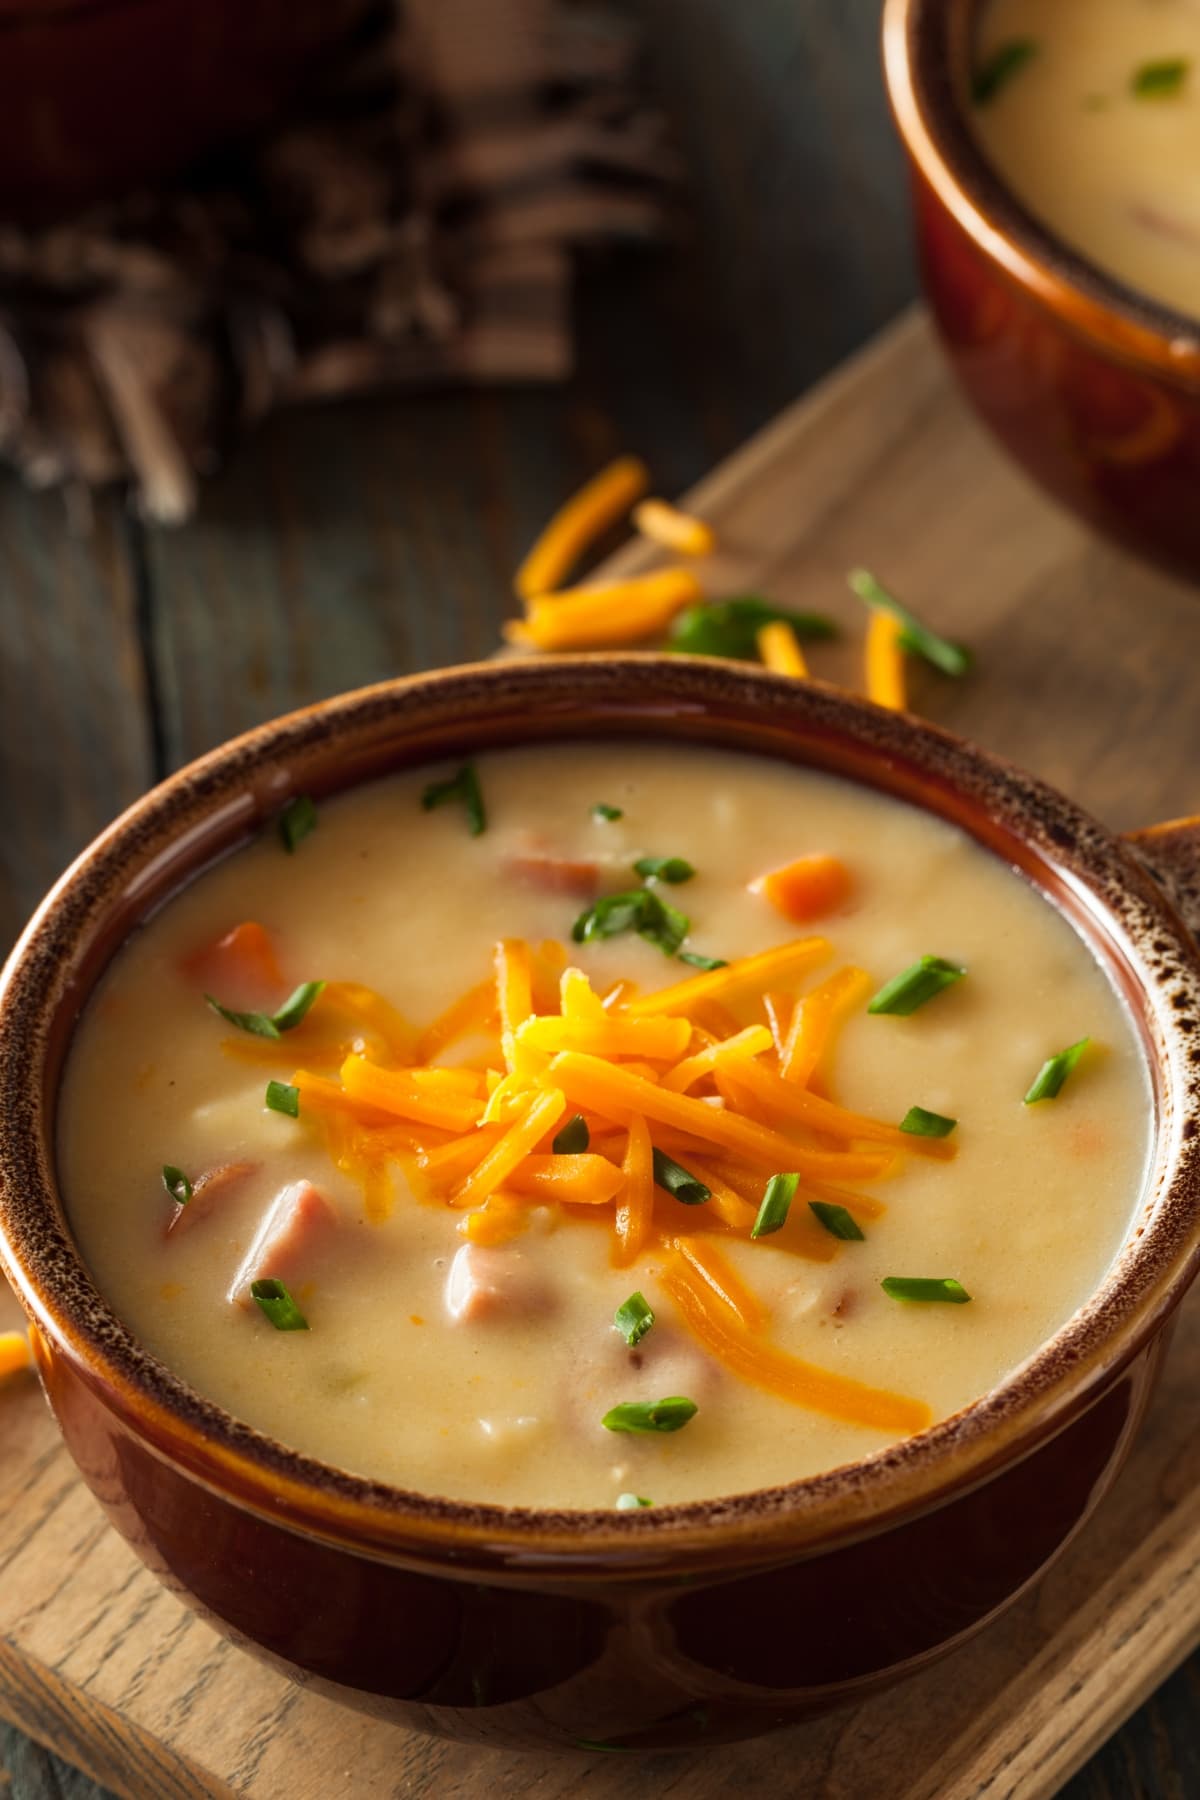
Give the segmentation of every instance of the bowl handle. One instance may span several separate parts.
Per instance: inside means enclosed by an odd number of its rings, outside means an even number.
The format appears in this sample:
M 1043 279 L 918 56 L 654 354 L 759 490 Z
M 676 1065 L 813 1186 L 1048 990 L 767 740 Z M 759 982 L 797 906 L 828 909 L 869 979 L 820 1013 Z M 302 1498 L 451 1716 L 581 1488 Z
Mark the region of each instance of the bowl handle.
M 1124 838 L 1178 911 L 1191 931 L 1200 937 L 1200 816 L 1174 820 L 1125 834 Z

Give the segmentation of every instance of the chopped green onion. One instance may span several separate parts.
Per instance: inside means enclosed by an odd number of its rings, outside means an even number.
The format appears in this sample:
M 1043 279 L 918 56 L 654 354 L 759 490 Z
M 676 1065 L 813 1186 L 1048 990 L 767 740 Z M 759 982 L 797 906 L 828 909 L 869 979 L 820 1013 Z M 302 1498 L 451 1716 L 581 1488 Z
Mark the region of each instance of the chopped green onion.
M 1001 44 L 975 72 L 972 82 L 972 98 L 977 106 L 988 104 L 1037 53 L 1038 45 L 1034 39 L 1016 39 Z
M 587 1123 L 582 1113 L 577 1113 L 559 1130 L 552 1140 L 552 1152 L 559 1155 L 582 1154 L 589 1149 L 590 1135 Z
M 650 1499 L 626 1492 L 618 1496 L 615 1505 L 617 1510 L 637 1510 L 651 1507 L 653 1503 Z
M 619 1404 L 608 1411 L 601 1420 L 602 1425 L 611 1431 L 643 1434 L 675 1432 L 683 1428 L 697 1413 L 698 1407 L 692 1400 L 680 1396 L 671 1396 L 655 1402 L 632 1402 Z
M 420 798 L 423 810 L 429 811 L 449 802 L 461 802 L 466 812 L 469 831 L 472 836 L 481 835 L 486 829 L 486 813 L 475 767 L 469 762 L 460 767 L 452 777 L 428 785 Z
M 646 880 L 658 880 L 674 885 L 683 883 L 693 878 L 696 872 L 693 866 L 681 857 L 653 857 L 647 856 L 637 860 L 633 866 L 634 872 Z
M 265 1105 L 269 1109 L 293 1118 L 298 1118 L 300 1110 L 300 1092 L 298 1087 L 271 1079 L 267 1085 L 265 1095 Z
M 678 960 L 705 972 L 710 972 L 728 966 L 728 960 L 707 956 L 696 952 L 680 950 L 678 954 Z
M 309 1330 L 308 1323 L 283 1282 L 275 1278 L 261 1278 L 252 1282 L 250 1289 L 252 1297 L 275 1329 L 282 1331 Z
M 172 1199 L 180 1206 L 186 1205 L 193 1198 L 193 1184 L 183 1170 L 173 1165 L 163 1165 L 161 1173 L 164 1186 Z
M 1137 98 L 1165 98 L 1175 96 L 1183 86 L 1190 71 L 1191 63 L 1189 58 L 1169 58 L 1149 62 L 1139 66 L 1131 79 L 1131 90 Z
M 869 1014 L 908 1016 L 945 989 L 965 976 L 966 969 L 937 956 L 925 955 L 886 983 L 870 1000 L 867 1010 Z
M 277 1039 L 285 1032 L 293 1029 L 300 1024 L 325 986 L 324 981 L 310 981 L 300 985 L 274 1014 L 268 1015 L 258 1012 L 240 1012 L 226 1007 L 209 994 L 205 994 L 205 1000 L 214 1011 L 228 1023 L 245 1032 L 270 1039 Z
M 311 797 L 304 795 L 293 798 L 283 809 L 278 822 L 280 834 L 284 847 L 290 853 L 294 853 L 299 843 L 315 829 L 317 824 L 317 809 Z
M 836 636 L 836 625 L 824 615 L 794 612 L 774 605 L 760 596 L 749 595 L 687 607 L 676 616 L 669 633 L 668 648 L 676 652 L 749 660 L 757 660 L 757 633 L 765 625 L 776 622 L 788 623 L 801 639 L 813 640 L 826 639 Z
M 603 897 L 577 918 L 572 929 L 573 940 L 578 943 L 613 937 L 628 931 L 634 931 L 663 950 L 666 955 L 674 956 L 684 941 L 690 928 L 690 920 L 649 888 L 640 888 Z
M 911 1106 L 901 1122 L 899 1129 L 912 1135 L 933 1138 L 944 1138 L 949 1136 L 956 1127 L 957 1120 L 925 1109 L 919 1106 Z
M 623 809 L 604 803 L 595 803 L 590 811 L 594 820 L 605 822 L 616 822 L 624 817 Z
M 1024 1104 L 1028 1105 L 1056 1097 L 1073 1071 L 1091 1040 L 1087 1037 L 1048 1059 L 1042 1066 L 1024 1097 Z
M 958 1281 L 952 1278 L 914 1278 L 890 1276 L 881 1280 L 881 1286 L 888 1295 L 896 1300 L 923 1303 L 965 1304 L 972 1298 Z
M 860 568 L 851 571 L 847 577 L 850 587 L 868 606 L 889 612 L 899 620 L 903 628 L 900 638 L 902 648 L 921 656 L 946 675 L 956 677 L 964 675 L 971 666 L 971 653 L 965 648 L 942 637 L 927 627 L 907 608 L 885 589 L 869 571 Z
M 799 1173 L 777 1173 L 767 1181 L 758 1213 L 751 1229 L 751 1238 L 755 1239 L 778 1232 L 786 1222 L 799 1180 Z
M 652 1153 L 654 1183 L 685 1205 L 703 1204 L 711 1198 L 711 1190 L 701 1181 L 659 1149 L 653 1148 Z
M 819 1201 L 809 1201 L 809 1207 L 819 1224 L 834 1237 L 844 1241 L 865 1241 L 865 1235 L 851 1213 L 841 1205 Z
M 630 1348 L 635 1347 L 655 1323 L 655 1314 L 640 1291 L 635 1291 L 615 1310 L 614 1325 Z

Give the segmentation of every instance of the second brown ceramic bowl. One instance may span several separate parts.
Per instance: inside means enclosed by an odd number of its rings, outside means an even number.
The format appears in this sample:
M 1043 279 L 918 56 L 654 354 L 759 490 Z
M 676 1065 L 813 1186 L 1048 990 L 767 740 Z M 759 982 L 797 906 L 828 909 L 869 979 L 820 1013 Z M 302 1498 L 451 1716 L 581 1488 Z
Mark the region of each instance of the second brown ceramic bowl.
M 987 163 L 966 122 L 976 24 L 987 0 L 885 0 L 884 53 L 890 97 L 912 168 L 919 254 L 925 290 L 954 370 L 980 413 L 1007 448 L 1037 481 L 1093 524 L 1141 554 L 1200 579 L 1200 323 L 1139 295 L 1061 242 L 1019 203 Z
M 1200 973 L 1189 929 L 1135 853 L 1050 789 L 939 731 L 818 686 L 719 661 L 637 656 L 552 659 L 463 669 L 381 685 L 275 722 L 215 752 L 148 795 L 96 841 L 50 895 L 12 956 L 0 991 L 0 1259 L 31 1319 L 38 1369 L 72 1455 L 112 1520 L 153 1570 L 234 1637 L 304 1680 L 376 1714 L 479 1741 L 634 1748 L 708 1744 L 792 1721 L 913 1670 L 979 1627 L 1047 1566 L 1112 1482 L 1144 1410 L 1164 1351 L 1167 1325 L 1200 1256 Z M 895 1447 L 846 1468 L 769 1490 L 633 1513 L 544 1511 L 451 1501 L 369 1482 L 290 1451 L 206 1401 L 148 1355 L 104 1301 L 75 1249 L 56 1186 L 55 1093 L 75 1018 L 128 931 L 200 868 L 272 822 L 293 793 L 325 795 L 394 768 L 520 742 L 546 745 L 579 736 L 727 746 L 848 776 L 951 820 L 1023 873 L 1066 914 L 1127 1001 L 1144 1049 L 1154 1104 L 1152 1171 L 1122 1250 L 1098 1292 L 1029 1362 L 974 1405 Z M 1196 836 L 1182 827 L 1150 841 L 1153 866 L 1195 910 Z

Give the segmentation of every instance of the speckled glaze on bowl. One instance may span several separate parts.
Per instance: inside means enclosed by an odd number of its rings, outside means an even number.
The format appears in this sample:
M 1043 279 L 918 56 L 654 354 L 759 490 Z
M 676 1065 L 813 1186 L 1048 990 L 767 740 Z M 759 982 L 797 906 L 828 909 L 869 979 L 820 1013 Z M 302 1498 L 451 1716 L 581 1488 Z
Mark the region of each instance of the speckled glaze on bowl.
M 1063 1546 L 1113 1479 L 1143 1412 L 1165 1347 L 1166 1327 L 1200 1257 L 1200 975 L 1189 930 L 1134 853 L 1050 789 L 941 732 L 830 690 L 721 661 L 632 656 L 564 658 L 473 667 L 381 685 L 269 724 L 205 758 L 147 796 L 95 842 L 49 896 L 11 958 L 0 993 L 0 1257 L 31 1318 L 40 1375 L 74 1458 L 114 1522 L 153 1570 L 236 1638 L 301 1678 L 374 1713 L 477 1741 L 642 1748 L 703 1744 L 766 1730 L 895 1678 L 958 1642 L 1015 1597 Z M 980 1402 L 881 1455 L 786 1487 L 638 1513 L 557 1513 L 446 1501 L 362 1480 L 291 1452 L 203 1400 L 141 1349 L 97 1293 L 66 1229 L 54 1178 L 55 1091 L 74 1020 L 103 968 L 133 925 L 204 864 L 263 827 L 294 792 L 324 795 L 391 768 L 513 743 L 628 736 L 737 747 L 847 775 L 949 818 L 1023 871 L 1070 916 L 1129 1002 L 1145 1047 L 1157 1112 L 1152 1177 L 1125 1246 L 1099 1293 L 1034 1358 Z M 1194 835 L 1183 827 L 1161 831 L 1149 852 L 1165 883 L 1194 876 Z
M 886 74 L 893 110 L 911 161 L 922 281 L 954 370 L 975 406 L 1008 450 L 1039 483 L 1097 527 L 1143 555 L 1196 579 L 1200 572 L 1200 322 L 1142 296 L 1064 244 L 1027 212 L 988 165 L 966 122 L 974 29 L 987 0 L 886 0 L 883 25 Z

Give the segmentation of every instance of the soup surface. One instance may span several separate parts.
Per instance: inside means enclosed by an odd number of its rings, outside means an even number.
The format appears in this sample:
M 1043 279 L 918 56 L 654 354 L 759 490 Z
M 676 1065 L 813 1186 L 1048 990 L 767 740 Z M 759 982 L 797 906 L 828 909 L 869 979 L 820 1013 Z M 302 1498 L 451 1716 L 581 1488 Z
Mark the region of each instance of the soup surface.
M 1200 7 L 1190 0 L 992 0 L 983 8 L 976 61 L 976 98 L 970 113 L 975 132 L 999 173 L 1034 215 L 1071 246 L 1128 285 L 1193 317 L 1200 318 Z
M 329 802 L 291 854 L 273 831 L 202 875 L 125 945 L 84 1013 L 65 1071 L 59 1151 L 62 1186 L 84 1256 L 116 1309 L 162 1361 L 235 1414 L 327 1462 L 429 1493 L 519 1503 L 627 1507 L 749 1490 L 855 1460 L 971 1402 L 1027 1357 L 1089 1296 L 1116 1252 L 1142 1187 L 1152 1106 L 1133 1023 L 1084 944 L 1027 882 L 948 824 L 847 782 L 736 753 L 625 742 L 494 752 L 476 763 L 488 825 L 474 836 L 461 782 L 428 811 L 421 796 L 449 770 L 407 772 Z M 297 1023 L 309 990 L 264 1038 L 217 1015 L 205 994 L 259 1022 L 309 979 L 328 983 Z M 1023 1101 L 1045 1060 L 1086 1037 L 1090 1044 L 1053 1098 Z M 870 997 L 924 956 L 941 960 L 901 985 L 900 1011 L 867 1011 Z M 932 1298 L 894 1297 L 883 1280 L 933 1282 Z M 758 877 L 800 863 L 765 893 Z M 591 941 L 572 940 L 578 918 L 592 918 Z

